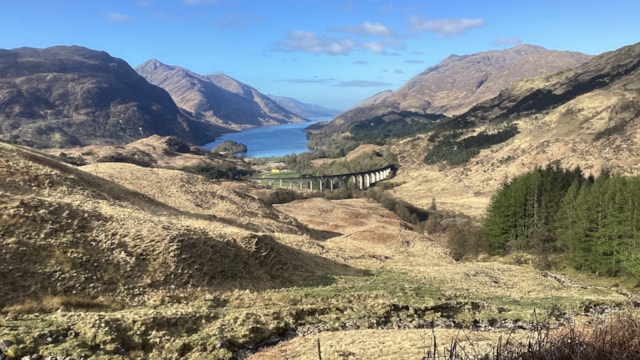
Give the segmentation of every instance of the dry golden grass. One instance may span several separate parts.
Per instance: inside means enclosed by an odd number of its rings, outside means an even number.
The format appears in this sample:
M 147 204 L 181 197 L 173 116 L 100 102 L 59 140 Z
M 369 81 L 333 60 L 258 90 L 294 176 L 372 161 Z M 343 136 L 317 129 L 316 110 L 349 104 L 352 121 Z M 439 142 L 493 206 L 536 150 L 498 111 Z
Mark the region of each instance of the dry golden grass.
M 309 199 L 271 207 L 248 195 L 257 185 L 206 181 L 199 177 L 171 170 L 143 168 L 126 164 L 91 164 L 81 170 L 51 161 L 30 150 L 0 144 L 0 208 L 1 233 L 7 240 L 0 249 L 5 259 L 31 259 L 0 263 L 0 271 L 11 262 L 15 277 L 3 284 L 6 319 L 35 345 L 34 329 L 52 327 L 51 323 L 68 325 L 85 336 L 94 336 L 110 349 L 123 340 L 137 357 L 173 358 L 181 354 L 188 358 L 206 357 L 216 351 L 221 358 L 239 344 L 256 345 L 302 326 L 321 326 L 329 331 L 293 339 L 254 356 L 296 359 L 315 358 L 314 343 L 319 335 L 325 359 L 354 358 L 420 358 L 430 346 L 431 330 L 370 330 L 372 319 L 384 319 L 384 326 L 392 327 L 451 317 L 463 324 L 494 321 L 528 321 L 534 308 L 545 314 L 560 310 L 572 315 L 583 313 L 586 306 L 628 306 L 628 298 L 605 286 L 591 286 L 587 280 L 562 283 L 529 265 L 516 266 L 510 260 L 457 263 L 447 254 L 442 236 L 425 236 L 412 231 L 409 225 L 376 203 L 365 199 L 339 200 Z M 434 195 L 440 209 L 468 209 L 470 214 L 481 214 L 500 173 L 481 173 L 474 168 L 439 169 L 422 165 L 419 160 L 423 137 L 397 144 L 403 165 L 397 180 L 407 182 L 393 190 L 414 204 L 429 206 Z M 37 293 L 34 288 L 50 286 L 56 290 L 62 276 L 65 285 L 74 286 L 83 279 L 76 295 Z M 92 307 L 92 300 L 114 293 L 114 302 L 128 304 L 121 312 Z M 475 343 L 489 342 L 501 332 L 470 333 Z M 439 350 L 457 333 L 437 329 Z M 28 319 L 15 314 L 32 311 L 46 312 Z M 30 274 L 33 259 L 43 267 Z M 69 309 L 84 306 L 92 311 L 78 312 Z M 20 247 L 31 249 L 28 253 L 17 251 Z M 352 330 L 339 332 L 349 323 Z
M 426 135 L 422 135 L 402 140 L 393 146 L 392 151 L 399 155 L 400 165 L 397 175 L 392 181 L 401 185 L 390 191 L 396 196 L 417 206 L 428 208 L 434 196 L 440 208 L 458 211 L 478 218 L 482 217 L 491 197 L 503 183 L 539 166 L 543 167 L 554 161 L 567 168 L 580 167 L 586 175 L 598 175 L 604 168 L 625 175 L 640 175 L 640 124 L 636 118 L 630 118 L 622 131 L 613 136 L 596 139 L 597 135 L 616 124 L 611 118 L 615 105 L 636 96 L 633 91 L 603 90 L 580 96 L 548 112 L 514 119 L 521 133 L 510 140 L 485 150 L 462 166 L 426 165 L 422 160 L 429 146 Z
M 322 359 L 331 360 L 354 359 L 375 359 L 386 360 L 409 359 L 427 359 L 434 354 L 444 359 L 456 340 L 459 353 L 469 355 L 465 358 L 472 359 L 491 351 L 496 345 L 499 338 L 516 337 L 525 337 L 526 331 L 506 331 L 482 332 L 466 330 L 448 329 L 418 329 L 416 330 L 371 330 L 332 332 L 328 332 L 300 337 L 264 350 L 248 358 L 249 360 L 318 359 L 318 340 L 320 344 L 320 351 Z
M 164 137 L 157 135 L 153 135 L 149 137 L 140 139 L 129 144 L 117 146 L 93 145 L 88 146 L 62 149 L 55 148 L 42 150 L 51 155 L 58 155 L 62 152 L 71 157 L 81 157 L 88 163 L 94 163 L 97 159 L 106 158 L 115 154 L 121 154 L 133 159 L 137 159 L 143 162 L 148 162 L 155 167 L 170 168 L 185 168 L 194 167 L 200 165 L 217 165 L 227 162 L 232 162 L 242 168 L 247 166 L 242 160 L 231 158 L 213 157 L 209 157 L 193 153 L 185 153 L 177 152 L 170 148 L 167 143 L 168 137 Z
M 324 333 L 317 335 L 301 337 L 265 350 L 248 358 L 254 360 L 304 359 L 391 359 L 508 360 L 524 359 L 537 360 L 557 359 L 562 360 L 589 360 L 593 359 L 628 360 L 637 359 L 640 355 L 640 324 L 637 315 L 623 314 L 609 319 L 601 324 L 586 327 L 576 324 L 554 329 L 541 322 L 536 329 L 528 330 L 483 332 L 447 329 L 403 330 L 380 330 L 334 333 Z
M 52 296 L 48 295 L 39 299 L 31 298 L 25 299 L 22 303 L 6 306 L 0 310 L 3 313 L 21 314 L 40 313 L 48 313 L 60 310 L 70 311 L 89 310 L 113 311 L 122 309 L 126 306 L 121 302 L 112 298 L 105 296 L 94 299 L 86 298 L 78 296 Z
M 254 198 L 205 181 L 201 177 L 168 170 L 148 169 L 118 163 L 116 172 L 123 170 L 138 185 L 149 179 L 166 180 L 162 183 L 147 182 L 148 195 L 48 158 L 28 149 L 0 144 L 0 193 L 0 236 L 2 240 L 0 271 L 5 274 L 0 292 L 0 306 L 25 305 L 25 300 L 74 295 L 85 299 L 113 294 L 120 302 L 144 302 L 146 296 L 156 291 L 194 287 L 220 290 L 239 288 L 261 289 L 298 284 L 331 274 L 349 274 L 354 272 L 347 267 L 278 243 L 275 238 L 279 232 L 303 235 L 308 230 L 295 221 Z M 98 164 L 88 168 L 94 170 L 102 166 L 106 169 L 110 165 Z M 202 202 L 199 207 L 184 199 Z M 174 189 L 183 189 L 179 196 Z

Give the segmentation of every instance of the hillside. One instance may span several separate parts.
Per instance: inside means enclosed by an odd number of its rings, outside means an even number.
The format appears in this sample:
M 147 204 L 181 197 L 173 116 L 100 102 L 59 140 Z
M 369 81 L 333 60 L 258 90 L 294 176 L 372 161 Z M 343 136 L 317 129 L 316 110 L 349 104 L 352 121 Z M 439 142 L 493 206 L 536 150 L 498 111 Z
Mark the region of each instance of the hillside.
M 106 53 L 75 46 L 59 46 L 43 49 L 24 48 L 0 51 L 0 134 L 3 138 L 38 147 L 64 147 L 94 144 L 122 144 L 154 134 L 166 136 L 173 135 L 193 144 L 203 144 L 221 132 L 219 127 L 193 120 L 182 113 L 164 90 L 148 83 L 125 62 Z
M 566 309 L 568 317 L 595 316 L 592 309 L 614 309 L 629 303 L 628 297 L 608 288 L 559 282 L 552 276 L 533 268 L 489 262 L 459 264 L 449 257 L 440 239 L 411 232 L 410 225 L 369 199 L 334 200 L 306 199 L 272 207 L 247 194 L 269 188 L 249 182 L 212 182 L 179 171 L 115 163 L 93 164 L 77 169 L 30 149 L 0 142 L 0 260 L 3 285 L 0 291 L 0 338 L 7 347 L 3 354 L 70 354 L 77 358 L 83 354 L 102 359 L 125 354 L 132 358 L 224 358 L 247 356 L 262 346 L 281 342 L 285 349 L 290 338 L 294 344 L 305 341 L 306 335 L 322 332 L 324 351 L 338 352 L 328 334 L 335 333 L 355 339 L 385 339 L 391 329 L 402 329 L 391 345 L 364 350 L 361 345 L 352 347 L 369 358 L 372 350 L 394 357 L 406 347 L 406 337 L 418 336 L 425 327 L 435 326 L 437 335 L 449 334 L 445 328 L 473 322 L 488 331 L 483 341 L 506 335 L 518 327 L 528 328 L 526 319 L 534 309 Z M 46 342 L 42 334 L 56 337 L 56 342 Z M 292 351 L 293 358 L 304 358 L 306 354 Z
M 163 137 L 155 135 L 146 138 L 140 139 L 128 144 L 115 146 L 103 145 L 94 145 L 61 149 L 42 149 L 42 151 L 55 156 L 71 164 L 80 165 L 95 163 L 114 162 L 129 163 L 144 167 L 156 167 L 172 169 L 182 169 L 187 170 L 199 167 L 205 168 L 236 169 L 240 172 L 248 174 L 251 170 L 249 164 L 239 158 L 225 157 L 202 149 L 196 146 L 191 146 L 173 137 Z
M 399 171 L 397 181 L 403 184 L 392 191 L 397 195 L 420 206 L 427 206 L 434 196 L 443 207 L 459 210 L 475 216 L 481 216 L 492 195 L 505 182 L 520 174 L 553 162 L 569 168 L 580 166 L 584 173 L 598 175 L 604 168 L 617 174 L 640 175 L 640 122 L 640 43 L 596 56 L 577 68 L 559 73 L 522 80 L 502 92 L 496 97 L 480 104 L 454 119 L 446 128 L 466 129 L 459 140 L 484 131 L 491 132 L 513 123 L 520 132 L 508 140 L 483 150 L 462 166 L 452 166 L 445 163 L 427 165 L 423 162 L 424 156 L 435 144 L 428 141 L 426 135 L 405 139 L 394 146 L 399 155 L 402 166 Z
M 134 165 L 118 163 L 88 165 L 85 171 L 63 164 L 32 150 L 0 143 L 0 208 L 0 235 L 2 239 L 0 270 L 3 280 L 0 296 L 0 308 L 21 302 L 26 298 L 37 299 L 47 295 L 62 295 L 71 294 L 88 299 L 108 296 L 129 304 L 141 301 L 156 292 L 189 287 L 214 289 L 265 288 L 296 284 L 308 280 L 333 268 L 329 262 L 281 245 L 274 240 L 275 234 L 310 234 L 309 230 L 297 222 L 254 198 L 205 180 L 198 176 L 170 170 L 140 168 Z M 181 186 L 189 190 L 177 194 Z M 104 179 L 114 179 L 126 186 Z
M 360 104 L 342 114 L 322 129 L 326 131 L 345 131 L 350 124 L 391 112 L 408 111 L 423 113 L 454 115 L 461 114 L 476 104 L 494 97 L 503 89 L 519 80 L 546 73 L 552 73 L 578 66 L 590 58 L 588 55 L 574 52 L 554 51 L 531 45 L 519 45 L 510 49 L 490 51 L 467 55 L 451 55 L 435 66 L 428 68 L 398 89 L 390 93 L 384 93 Z
M 165 89 L 171 96 L 179 107 L 188 111 L 196 117 L 212 124 L 224 127 L 230 130 L 237 130 L 250 127 L 290 123 L 305 122 L 304 118 L 289 111 L 270 98 L 251 87 L 223 74 L 199 75 L 181 67 L 165 65 L 157 60 L 152 59 L 136 67 L 136 71 L 151 83 Z

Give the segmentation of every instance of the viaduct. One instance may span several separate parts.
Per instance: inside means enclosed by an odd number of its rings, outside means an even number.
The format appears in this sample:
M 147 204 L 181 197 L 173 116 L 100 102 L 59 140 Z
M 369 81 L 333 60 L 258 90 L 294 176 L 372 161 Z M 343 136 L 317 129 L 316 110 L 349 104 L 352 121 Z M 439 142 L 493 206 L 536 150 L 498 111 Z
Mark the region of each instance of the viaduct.
M 271 186 L 276 184 L 282 187 L 288 185 L 289 188 L 293 188 L 295 183 L 301 190 L 305 189 L 321 191 L 326 189 L 333 191 L 350 183 L 354 184 L 361 190 L 367 189 L 374 184 L 379 181 L 387 179 L 391 177 L 395 174 L 395 165 L 388 165 L 379 169 L 354 173 L 314 176 L 306 176 L 294 178 L 260 179 L 256 179 L 261 183 L 267 182 Z M 318 188 L 313 188 L 315 183 Z

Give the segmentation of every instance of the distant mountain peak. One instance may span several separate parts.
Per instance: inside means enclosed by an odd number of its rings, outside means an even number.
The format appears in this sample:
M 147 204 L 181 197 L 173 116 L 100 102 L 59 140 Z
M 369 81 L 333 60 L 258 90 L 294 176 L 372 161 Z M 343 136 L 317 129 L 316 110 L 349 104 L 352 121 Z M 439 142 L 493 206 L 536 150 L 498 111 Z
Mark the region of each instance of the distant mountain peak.
M 172 67 L 166 64 L 165 64 L 154 58 L 148 60 L 142 64 L 141 64 L 137 67 L 143 67 L 153 69 L 161 68 L 162 67 L 168 67 L 168 68 Z
M 496 96 L 501 90 L 522 79 L 576 67 L 588 60 L 590 56 L 575 52 L 548 50 L 537 45 L 521 44 L 504 50 L 495 50 L 465 55 L 450 55 L 435 66 L 429 67 L 395 91 L 372 101 L 362 103 L 337 117 L 334 124 L 328 123 L 325 130 L 332 129 L 338 131 L 344 130 L 349 124 L 391 112 L 396 111 L 453 115 L 460 114 L 481 102 Z
M 250 127 L 288 123 L 305 122 L 304 118 L 290 112 L 265 95 L 261 94 L 258 90 L 225 74 L 219 73 L 204 75 L 195 73 L 185 68 L 166 65 L 154 58 L 136 67 L 136 71 L 148 81 L 165 89 L 179 106 L 203 121 L 225 127 L 230 130 L 237 130 Z
M 305 118 L 311 118 L 332 117 L 338 115 L 341 111 L 314 104 L 305 103 L 293 98 L 289 97 L 271 95 L 267 95 L 272 99 L 285 108 L 293 113 Z

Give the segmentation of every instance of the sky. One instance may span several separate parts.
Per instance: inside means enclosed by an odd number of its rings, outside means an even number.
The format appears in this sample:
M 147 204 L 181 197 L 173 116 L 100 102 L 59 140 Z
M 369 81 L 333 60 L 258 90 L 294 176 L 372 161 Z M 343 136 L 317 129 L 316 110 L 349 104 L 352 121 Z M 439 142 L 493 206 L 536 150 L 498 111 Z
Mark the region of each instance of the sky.
M 359 102 L 384 90 L 395 90 L 412 78 L 452 54 L 461 55 L 508 48 L 520 44 L 534 44 L 553 50 L 577 51 L 592 55 L 614 50 L 640 41 L 640 0 L 541 0 L 535 1 L 507 0 L 424 0 L 420 1 L 356 0 L 0 0 L 0 49 L 26 47 L 42 48 L 59 45 L 77 45 L 107 52 L 126 61 L 133 67 L 153 58 L 166 64 L 183 67 L 200 74 L 224 73 L 267 94 L 292 97 L 301 101 L 341 110 L 349 109 Z

